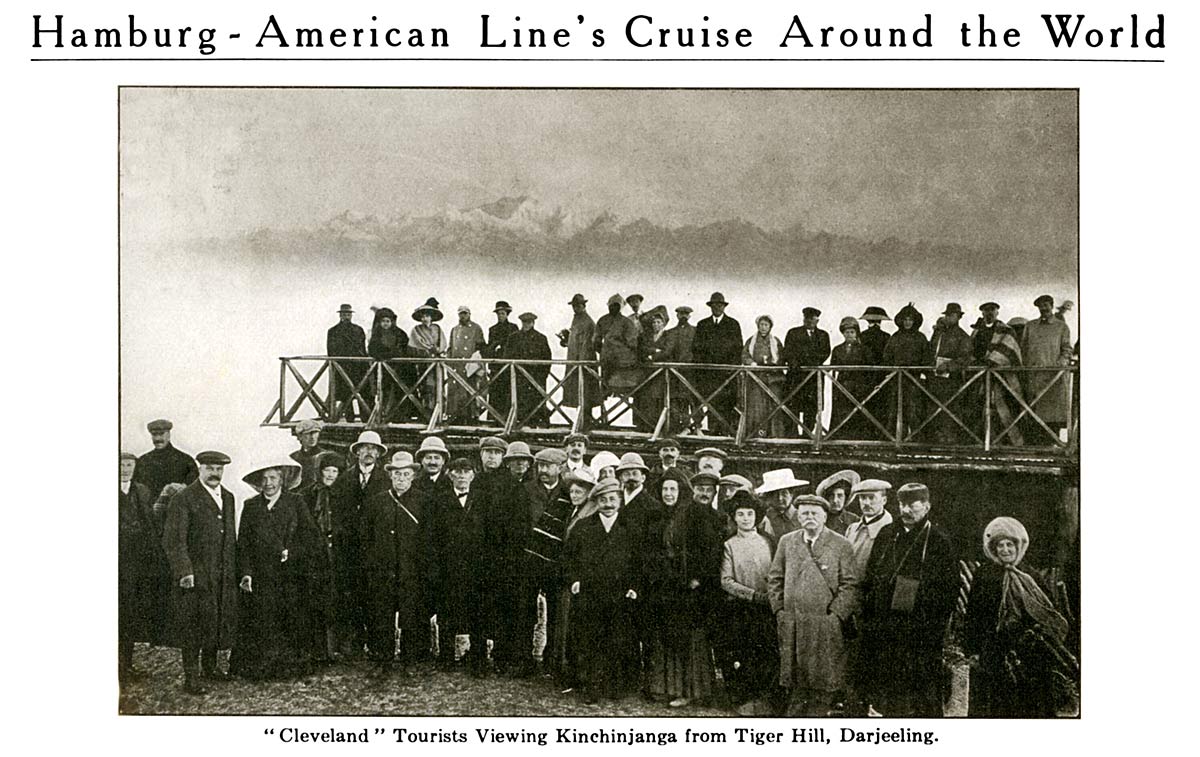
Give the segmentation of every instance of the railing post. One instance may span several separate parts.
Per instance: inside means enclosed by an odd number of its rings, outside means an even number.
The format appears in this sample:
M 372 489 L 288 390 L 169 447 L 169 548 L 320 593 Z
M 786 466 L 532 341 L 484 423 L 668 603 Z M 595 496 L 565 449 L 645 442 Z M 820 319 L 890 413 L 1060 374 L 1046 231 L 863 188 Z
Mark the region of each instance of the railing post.
M 667 413 L 667 423 L 665 427 L 665 433 L 669 434 L 674 433 L 673 426 L 672 411 L 671 382 L 670 378 L 673 370 L 672 368 L 666 368 L 663 370 L 664 390 L 664 408 Z
M 747 375 L 748 369 L 742 367 L 736 369 L 738 382 L 739 403 L 741 410 L 738 417 L 738 423 L 735 432 L 735 445 L 741 446 L 745 439 L 747 411 L 746 413 L 748 395 L 747 386 Z M 755 429 L 750 432 L 754 433 Z
M 286 411 L 285 391 L 286 385 L 286 370 L 288 358 L 281 358 L 280 367 L 279 399 L 280 403 L 280 423 L 285 423 L 288 419 L 283 415 Z
M 903 445 L 904 416 L 903 395 L 903 384 L 905 375 L 903 369 L 898 367 L 896 370 L 897 397 L 896 412 L 895 431 L 896 437 L 895 441 L 897 448 Z
M 375 385 L 375 409 L 374 414 L 381 425 L 387 425 L 386 409 L 384 406 L 384 397 L 383 384 L 384 372 L 382 360 L 375 363 L 377 375 Z
M 992 368 L 985 368 L 984 385 L 984 392 L 985 396 L 984 407 L 984 452 L 991 452 L 992 418 L 992 404 L 993 400 L 992 377 Z
M 337 409 L 335 406 L 335 384 L 336 378 L 331 359 L 327 357 L 324 362 L 327 368 L 328 375 L 327 384 L 327 399 L 326 406 L 328 409 L 328 417 L 322 419 L 326 422 L 334 422 L 337 418 Z
M 824 388 L 823 383 L 824 373 L 819 366 L 815 371 L 815 376 L 817 399 L 813 433 L 814 433 L 814 449 L 819 450 L 824 436 L 823 420 L 824 402 Z
M 520 409 L 517 400 L 517 367 L 515 363 L 510 362 L 508 365 L 510 373 L 509 385 L 510 393 L 510 412 L 508 421 L 505 429 L 506 433 L 511 433 L 514 429 L 516 419 L 519 417 Z

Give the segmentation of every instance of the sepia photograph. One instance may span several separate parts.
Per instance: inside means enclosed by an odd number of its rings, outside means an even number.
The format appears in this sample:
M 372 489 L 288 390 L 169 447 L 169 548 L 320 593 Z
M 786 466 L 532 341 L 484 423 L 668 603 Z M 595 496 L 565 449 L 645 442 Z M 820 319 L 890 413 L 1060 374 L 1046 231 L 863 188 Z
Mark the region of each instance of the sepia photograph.
M 123 715 L 309 715 L 834 718 L 1001 718 L 1081 717 L 1079 90 L 1071 89 L 648 89 L 120 86 L 118 94 L 119 442 L 117 711 Z

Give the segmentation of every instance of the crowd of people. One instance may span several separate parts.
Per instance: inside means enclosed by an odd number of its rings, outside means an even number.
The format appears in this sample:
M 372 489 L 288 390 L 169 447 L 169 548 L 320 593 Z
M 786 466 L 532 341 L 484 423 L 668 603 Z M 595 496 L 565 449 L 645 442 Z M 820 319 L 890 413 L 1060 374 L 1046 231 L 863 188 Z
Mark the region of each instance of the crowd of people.
M 562 693 L 588 702 L 637 695 L 675 707 L 726 704 L 741 714 L 941 716 L 945 639 L 962 587 L 954 543 L 937 523 L 933 493 L 921 482 L 892 483 L 844 469 L 813 485 L 788 468 L 766 471 L 758 483 L 726 469 L 727 453 L 713 446 L 696 451 L 694 470 L 681 462 L 679 442 L 664 437 L 652 467 L 637 453 L 589 452 L 589 436 L 573 433 L 562 446 L 533 451 L 526 443 L 485 436 L 467 456 L 453 456 L 442 439 L 428 435 L 416 450 L 388 450 L 375 431 L 363 431 L 346 454 L 321 445 L 321 423 L 308 420 L 293 429 L 301 445 L 288 459 L 267 461 L 242 479 L 259 493 L 245 501 L 236 525 L 235 497 L 221 482 L 229 457 L 213 450 L 191 457 L 170 444 L 171 422 L 149 423 L 154 450 L 120 456 L 119 542 L 120 672 L 123 681 L 135 676 L 134 641 L 180 647 L 184 690 L 195 695 L 231 675 L 253 680 L 299 677 L 330 664 L 365 664 L 381 685 L 437 668 L 477 676 L 552 676 Z M 977 570 L 965 603 L 963 644 L 971 660 L 971 715 L 1051 717 L 1063 709 L 1077 672 L 1073 626 L 1038 572 L 1020 566 L 1030 540 L 1021 522 L 1003 516 L 990 522 L 981 537 L 989 562 Z M 217 654 L 231 649 L 226 671 Z
M 860 317 L 846 316 L 838 323 L 843 342 L 832 347 L 829 334 L 819 327 L 821 310 L 805 306 L 802 324 L 789 329 L 781 341 L 771 315 L 759 315 L 749 336 L 726 310 L 730 302 L 718 291 L 706 303 L 712 314 L 691 325 L 692 307 L 679 305 L 673 327 L 665 305 L 642 310 L 642 294 L 611 295 L 606 314 L 593 321 L 582 293 L 571 297 L 572 323 L 555 334 L 568 360 L 596 364 L 600 370 L 562 381 L 561 407 L 578 408 L 583 429 L 607 422 L 604 400 L 615 395 L 630 403 L 635 428 L 654 430 L 665 407 L 665 433 L 705 429 L 712 435 L 731 435 L 743 415 L 747 436 L 782 438 L 816 434 L 822 427 L 822 403 L 829 377 L 838 383 L 831 392 L 830 427 L 843 440 L 883 440 L 899 429 L 903 438 L 920 431 L 922 440 L 952 445 L 982 436 L 985 415 L 993 412 L 1004 443 L 1019 445 L 1065 427 L 1074 411 L 1071 387 L 1055 370 L 1015 373 L 1001 377 L 1009 391 L 993 391 L 989 409 L 983 382 L 966 385 L 979 368 L 1064 368 L 1079 358 L 1064 316 L 1074 305 L 1069 299 L 1056 309 L 1050 294 L 1036 298 L 1037 318 L 999 319 L 1000 304 L 984 302 L 969 335 L 960 324 L 965 312 L 957 302 L 948 303 L 928 337 L 922 330 L 924 317 L 911 303 L 898 310 L 894 334 L 882 328 L 890 318 L 884 307 L 868 306 Z M 458 323 L 445 333 L 439 301 L 431 297 L 411 314 L 417 324 L 406 334 L 392 308 L 375 308 L 370 336 L 353 321 L 353 307 L 344 303 L 325 343 L 329 357 L 391 361 L 383 373 L 372 374 L 370 361 L 334 361 L 331 420 L 368 420 L 378 400 L 380 422 L 404 422 L 426 417 L 439 400 L 444 400 L 444 418 L 451 424 L 477 425 L 480 419 L 502 424 L 515 404 L 520 426 L 545 426 L 551 419 L 546 388 L 550 363 L 523 363 L 519 371 L 495 360 L 550 361 L 550 339 L 536 328 L 538 317 L 533 311 L 519 314 L 520 327 L 509 320 L 514 309 L 505 300 L 494 303 L 495 322 L 485 334 L 467 306 L 457 307 Z M 683 364 L 701 366 L 760 366 L 742 392 L 727 370 L 691 367 L 675 374 L 693 384 L 695 391 L 667 379 L 658 368 Z M 447 364 L 457 377 L 439 382 L 427 363 L 396 359 L 433 357 L 459 361 Z M 1033 415 L 1019 416 L 1021 395 L 1033 405 Z M 920 368 L 898 379 L 888 367 Z M 827 364 L 838 370 L 819 377 L 813 370 Z M 950 410 L 938 412 L 937 401 Z

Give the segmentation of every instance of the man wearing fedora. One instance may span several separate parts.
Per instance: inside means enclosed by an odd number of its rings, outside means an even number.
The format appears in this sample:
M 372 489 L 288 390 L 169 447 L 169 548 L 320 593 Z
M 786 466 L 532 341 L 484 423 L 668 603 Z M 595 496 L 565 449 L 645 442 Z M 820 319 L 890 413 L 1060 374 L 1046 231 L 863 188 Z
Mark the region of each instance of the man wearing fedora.
M 335 404 L 332 413 L 332 420 L 336 422 L 344 417 L 352 421 L 358 419 L 365 422 L 371 413 L 370 394 L 365 380 L 371 364 L 366 360 L 333 361 L 330 374 L 333 387 L 333 397 Z M 342 304 L 338 312 L 339 322 L 327 330 L 326 354 L 331 357 L 364 358 L 368 356 L 366 348 L 366 335 L 362 327 L 353 322 L 353 310 L 349 304 Z M 356 415 L 353 400 L 355 389 L 359 395 L 359 411 Z
M 576 293 L 568 303 L 574 313 L 570 327 L 559 332 L 560 346 L 565 347 L 567 351 L 566 360 L 571 361 L 593 362 L 598 358 L 595 346 L 596 324 L 586 310 L 587 301 L 582 294 Z M 582 425 L 585 429 L 592 423 L 591 411 L 598 400 L 599 388 L 595 377 L 582 366 L 567 369 L 576 372 L 582 377 L 583 394 L 581 398 L 580 391 L 581 383 L 575 375 L 569 376 L 563 386 L 564 406 L 577 408 L 582 417 Z
M 320 473 L 317 466 L 319 458 L 330 450 L 321 445 L 319 440 L 323 425 L 321 421 L 313 419 L 306 419 L 296 425 L 292 432 L 300 444 L 300 448 L 290 453 L 289 457 L 301 466 L 302 476 L 299 486 L 303 488 L 308 488 L 319 479 Z
M 859 320 L 867 321 L 868 325 L 861 333 L 859 338 L 866 350 L 867 364 L 876 366 L 883 365 L 883 355 L 890 337 L 889 333 L 883 330 L 882 322 L 890 319 L 885 309 L 878 306 L 867 306 Z M 877 392 L 866 404 L 866 408 L 879 423 L 886 426 L 888 417 L 888 387 Z M 869 390 L 877 386 L 885 379 L 887 374 L 882 372 L 866 372 L 863 381 Z M 883 438 L 874 424 L 867 422 L 862 425 L 862 430 L 868 439 L 879 439 Z
M 395 452 L 384 467 L 390 479 L 387 489 L 370 497 L 365 506 L 363 521 L 363 573 L 366 590 L 368 645 L 371 660 L 376 663 L 375 676 L 385 678 L 390 674 L 396 655 L 396 628 L 400 629 L 399 656 L 402 675 L 411 675 L 413 666 L 428 649 L 431 598 L 430 527 L 411 486 L 419 467 L 408 452 Z
M 302 482 L 302 466 L 289 462 L 274 462 L 260 467 L 243 477 L 243 481 L 259 493 L 244 503 L 240 521 L 237 554 L 237 571 L 240 591 L 238 637 L 230 661 L 230 672 L 250 679 L 272 678 L 302 671 L 311 661 L 301 661 L 301 651 L 307 652 L 308 618 L 301 617 L 302 565 L 317 556 L 310 553 L 317 545 L 315 527 L 300 495 L 294 492 Z
M 1063 368 L 1070 365 L 1074 355 L 1069 328 L 1064 319 L 1054 314 L 1054 298 L 1044 293 L 1033 302 L 1039 311 L 1039 317 L 1027 323 L 1022 336 L 1021 352 L 1025 366 L 1031 368 Z M 1036 416 L 1057 436 L 1066 423 L 1071 412 L 1067 375 L 1053 370 L 1031 371 L 1024 375 L 1026 395 Z M 1044 430 L 1033 418 L 1029 418 L 1027 437 L 1049 441 Z
M 485 397 L 496 411 L 499 417 L 491 417 L 488 421 L 504 425 L 511 408 L 510 383 L 510 373 L 515 369 L 496 363 L 488 364 L 489 385 Z M 482 353 L 483 358 L 497 360 L 508 357 L 505 348 L 508 338 L 519 330 L 518 326 L 508 320 L 513 308 L 505 300 L 500 300 L 495 303 L 494 312 L 497 321 L 489 328 L 486 347 Z
M 740 325 L 736 320 L 725 314 L 728 303 L 722 293 L 714 292 L 707 303 L 712 315 L 703 319 L 697 325 L 692 345 L 693 363 L 704 364 L 737 366 L 741 364 L 743 343 Z M 696 387 L 706 400 L 708 409 L 701 408 L 702 413 L 708 417 L 708 433 L 718 435 L 732 435 L 737 423 L 735 414 L 738 392 L 737 381 L 731 381 L 717 391 L 730 376 L 730 371 L 709 369 L 697 369 L 694 373 Z
M 197 462 L 190 455 L 175 448 L 171 442 L 172 421 L 164 419 L 157 419 L 146 425 L 151 437 L 153 448 L 137 459 L 132 480 L 147 487 L 154 497 L 159 496 L 166 485 L 170 483 L 190 484 L 198 478 Z
M 817 326 L 822 311 L 814 307 L 804 307 L 803 312 L 804 325 L 790 329 L 786 335 L 781 356 L 782 361 L 788 366 L 786 392 L 790 395 L 795 389 L 790 405 L 801 418 L 805 427 L 814 432 L 821 421 L 817 414 L 818 398 L 824 384 L 822 375 L 811 373 L 810 368 L 821 365 L 830 357 L 831 349 L 829 334 Z
M 169 501 L 163 533 L 163 545 L 175 584 L 172 596 L 172 642 L 181 649 L 185 692 L 193 694 L 206 693 L 200 675 L 212 681 L 226 678 L 218 667 L 217 651 L 232 647 L 237 628 L 237 602 L 235 497 L 220 482 L 230 458 L 222 452 L 208 451 L 198 454 L 199 477 Z
M 483 366 L 476 362 L 465 363 L 455 363 L 447 365 L 447 371 L 453 371 L 470 386 L 469 390 L 449 375 L 445 380 L 447 409 L 447 421 L 474 424 L 479 417 L 480 407 L 472 396 L 482 384 Z M 487 343 L 481 326 L 472 321 L 470 308 L 461 304 L 457 309 L 458 323 L 451 329 L 446 357 L 463 361 L 477 355 L 483 356 L 487 349 Z
M 930 392 L 960 418 L 964 415 L 963 410 L 966 405 L 962 396 L 950 401 L 966 380 L 964 372 L 970 365 L 973 359 L 973 345 L 971 337 L 958 325 L 964 312 L 958 303 L 950 302 L 946 307 L 935 328 L 930 347 L 930 356 L 934 370 L 928 381 Z M 940 444 L 955 444 L 961 440 L 961 429 L 948 413 L 943 410 L 932 421 L 936 441 Z
M 543 392 L 551 369 L 548 363 L 521 365 L 517 372 L 516 395 L 518 424 L 535 427 L 548 425 L 549 417 Z M 531 312 L 524 312 L 519 317 L 521 324 L 520 330 L 509 337 L 504 349 L 505 357 L 514 360 L 530 360 L 549 361 L 552 356 L 547 337 L 535 328 L 537 315 Z
M 808 485 L 808 481 L 796 478 L 791 468 L 784 468 L 767 471 L 763 474 L 762 483 L 754 492 L 767 503 L 766 512 L 759 525 L 760 530 L 774 539 L 777 544 L 785 535 L 799 528 L 793 501 L 801 488 Z
M 339 476 L 330 493 L 331 518 L 333 533 L 334 579 L 337 595 L 337 607 L 335 627 L 339 654 L 353 658 L 361 657 L 366 639 L 365 590 L 362 568 L 362 546 L 361 537 L 365 504 L 372 497 L 386 491 L 390 481 L 377 460 L 387 452 L 377 432 L 364 430 L 350 449 L 354 465 Z

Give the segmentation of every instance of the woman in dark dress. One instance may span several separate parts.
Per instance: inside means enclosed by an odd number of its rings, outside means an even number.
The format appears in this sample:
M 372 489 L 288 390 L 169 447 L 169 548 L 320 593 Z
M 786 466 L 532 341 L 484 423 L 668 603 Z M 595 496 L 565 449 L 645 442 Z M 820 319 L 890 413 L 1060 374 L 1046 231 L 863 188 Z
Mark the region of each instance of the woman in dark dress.
M 384 422 L 407 421 L 419 416 L 418 404 L 410 397 L 405 397 L 404 390 L 414 393 L 420 367 L 415 364 L 391 363 L 381 369 L 381 380 L 382 418 Z M 377 309 L 368 347 L 368 355 L 378 361 L 384 361 L 413 356 L 416 351 L 409 349 L 409 336 L 397 326 L 395 312 L 386 307 Z
M 838 385 L 833 388 L 833 396 L 831 422 L 831 435 L 838 439 L 851 440 L 865 440 L 874 438 L 872 431 L 875 427 L 861 410 L 857 409 L 847 392 L 862 404 L 875 386 L 875 374 L 869 371 L 857 370 L 839 371 L 833 376 Z M 844 317 L 840 323 L 840 330 L 845 341 L 832 349 L 830 364 L 834 366 L 862 366 L 871 365 L 873 359 L 871 351 L 860 339 L 860 328 L 858 320 L 852 317 Z M 886 418 L 876 418 L 882 425 Z
M 967 606 L 964 647 L 971 660 L 969 712 L 970 717 L 1051 717 L 1070 711 L 1076 704 L 1078 664 L 1066 644 L 1070 626 L 1036 577 L 1018 567 L 1030 543 L 1025 527 L 1014 518 L 1000 517 L 990 522 L 984 532 L 983 546 L 988 559 L 975 573 Z

